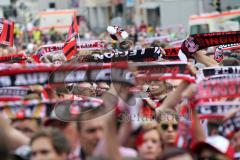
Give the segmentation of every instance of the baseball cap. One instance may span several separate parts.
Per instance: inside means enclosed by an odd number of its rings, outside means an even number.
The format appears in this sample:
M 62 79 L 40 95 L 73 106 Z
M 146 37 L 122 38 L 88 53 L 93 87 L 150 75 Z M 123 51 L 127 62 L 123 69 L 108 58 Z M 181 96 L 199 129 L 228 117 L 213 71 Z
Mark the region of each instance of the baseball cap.
M 230 141 L 226 138 L 222 136 L 216 135 L 215 136 L 207 137 L 205 141 L 199 142 L 194 145 L 192 149 L 193 149 L 194 152 L 196 152 L 200 150 L 205 147 L 209 147 L 217 151 L 222 154 L 231 159 L 233 159 L 234 155 L 234 150 L 232 146 L 230 145 Z

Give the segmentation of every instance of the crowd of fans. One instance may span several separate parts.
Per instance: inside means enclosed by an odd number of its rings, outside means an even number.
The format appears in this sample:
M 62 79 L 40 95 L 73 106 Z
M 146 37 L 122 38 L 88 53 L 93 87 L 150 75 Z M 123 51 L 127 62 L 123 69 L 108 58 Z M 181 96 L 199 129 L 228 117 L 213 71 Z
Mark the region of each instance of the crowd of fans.
M 36 99 L 41 100 L 47 97 L 51 99 L 59 100 L 72 98 L 79 99 L 84 99 L 84 97 L 95 97 L 103 100 L 105 106 L 100 110 L 85 114 L 86 117 L 96 117 L 86 121 L 80 119 L 76 122 L 65 122 L 58 119 L 53 110 L 50 117 L 38 118 L 27 117 L 23 118 L 18 116 L 7 120 L 2 114 L 0 122 L 0 160 L 20 159 L 27 160 L 95 160 L 119 160 L 123 159 L 158 160 L 224 160 L 237 159 L 240 150 L 239 131 L 235 132 L 230 140 L 218 134 L 216 128 L 224 121 L 217 119 L 205 120 L 199 119 L 197 111 L 193 109 L 188 118 L 182 117 L 180 112 L 185 103 L 184 99 L 191 99 L 196 89 L 196 84 L 192 84 L 184 80 L 166 80 L 162 81 L 156 81 L 142 82 L 136 97 L 129 92 L 129 86 L 119 83 L 115 84 L 111 84 L 103 82 L 97 83 L 85 83 L 71 84 L 66 87 L 54 87 L 49 88 L 41 85 L 27 86 L 32 91 L 22 99 L 29 100 Z M 169 48 L 173 46 L 170 42 L 179 40 L 178 33 L 184 33 L 181 27 L 176 34 L 170 29 L 164 31 L 159 28 L 155 28 L 142 24 L 138 27 L 129 27 L 126 29 L 129 33 L 129 39 L 126 43 L 128 47 L 123 47 L 117 42 L 110 42 L 114 49 L 125 50 L 152 47 L 156 47 Z M 39 29 L 28 33 L 27 44 L 23 33 L 16 27 L 14 33 L 15 44 L 13 48 L 5 47 L 0 47 L 0 55 L 5 56 L 23 52 L 28 58 L 26 63 L 34 63 L 30 56 L 36 54 L 39 47 L 45 44 L 58 43 L 65 41 L 65 35 L 62 35 L 53 28 L 47 34 L 43 34 Z M 214 51 L 210 48 L 198 51 L 189 60 L 189 67 L 192 75 L 197 76 L 199 69 L 206 67 L 235 66 L 240 66 L 239 50 L 235 50 L 230 52 L 225 52 L 224 60 L 218 64 L 213 58 Z M 69 63 L 64 56 L 55 54 L 41 58 L 41 63 L 47 63 L 60 64 Z M 188 141 L 188 145 L 179 147 L 176 143 L 180 135 L 188 135 L 191 134 L 191 139 Z M 238 113 L 239 109 L 229 111 L 223 119 L 227 120 Z M 157 37 L 159 36 L 166 36 L 167 38 L 163 40 L 154 40 L 146 43 L 147 37 Z M 104 32 L 102 35 L 91 37 L 94 39 L 107 39 L 108 35 Z M 183 118 L 187 119 L 191 122 L 189 126 L 180 124 Z M 228 101 L 239 101 L 239 98 L 235 98 Z M 123 104 L 116 110 L 118 103 Z M 83 34 L 81 39 L 87 39 Z M 70 63 L 79 63 L 73 60 Z M 82 54 L 80 50 L 79 55 Z

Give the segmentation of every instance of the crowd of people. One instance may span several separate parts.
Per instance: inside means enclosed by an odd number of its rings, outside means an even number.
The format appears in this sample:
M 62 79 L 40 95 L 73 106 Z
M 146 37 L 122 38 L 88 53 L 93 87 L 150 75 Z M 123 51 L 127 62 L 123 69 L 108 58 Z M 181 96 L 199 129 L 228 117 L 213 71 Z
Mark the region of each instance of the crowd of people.
M 1 119 L 0 124 L 0 160 L 94 160 L 121 160 L 125 159 L 158 160 L 226 160 L 239 159 L 240 144 L 239 135 L 239 126 L 235 126 L 236 130 L 227 136 L 220 132 L 219 127 L 240 114 L 239 101 L 240 91 L 233 97 L 208 98 L 203 102 L 217 102 L 221 104 L 214 109 L 224 108 L 228 102 L 234 102 L 237 107 L 229 109 L 219 117 L 201 117 L 200 113 L 196 106 L 198 104 L 192 104 L 198 90 L 198 81 L 202 81 L 201 69 L 208 68 L 221 68 L 225 66 L 240 66 L 239 48 L 223 52 L 223 60 L 217 62 L 215 58 L 215 49 L 210 47 L 195 52 L 189 57 L 186 70 L 189 70 L 188 74 L 199 79 L 195 83 L 183 78 L 144 80 L 139 82 L 134 87 L 126 83 L 116 82 L 90 82 L 72 83 L 61 85 L 39 85 L 39 84 L 17 87 L 0 88 Z M 79 65 L 89 63 L 82 58 L 86 51 L 81 50 L 69 60 L 65 56 L 61 50 L 53 53 L 42 55 L 39 51 L 42 45 L 56 43 L 62 43 L 67 35 L 62 35 L 53 28 L 47 34 L 43 34 L 39 29 L 28 33 L 28 42 L 27 44 L 22 32 L 15 28 L 14 35 L 14 47 L 0 45 L 0 57 L 11 56 L 20 53 L 25 57 L 23 64 L 53 64 L 57 65 L 72 64 Z M 177 47 L 183 42 L 178 38 L 179 33 L 185 34 L 181 27 L 178 33 L 173 33 L 171 29 L 165 31 L 142 24 L 138 27 L 128 27 L 124 28 L 129 33 L 127 41 L 112 40 L 107 32 L 99 36 L 93 36 L 94 39 L 106 40 L 111 49 L 101 50 L 87 50 L 88 54 L 97 53 L 102 54 L 107 51 L 124 51 L 155 47 L 161 47 L 162 53 L 168 48 Z M 101 107 L 89 107 L 85 107 L 77 106 L 83 114 L 74 121 L 63 121 L 55 109 L 55 105 L 41 104 L 29 107 L 27 102 L 34 100 L 41 102 L 48 100 L 72 100 L 81 101 L 91 98 L 99 103 Z M 2 62 L 1 67 L 9 63 L 16 66 L 17 61 Z M 41 56 L 38 63 L 34 60 L 33 55 Z M 79 110 L 75 111 L 73 107 L 72 114 L 80 115 Z M 158 59 L 157 62 L 167 62 L 171 60 Z M 28 92 L 20 96 L 19 90 Z M 50 112 L 42 117 L 42 112 Z M 11 106 L 9 102 L 13 102 L 16 106 Z M 230 77 L 230 79 L 238 78 L 235 73 L 235 77 Z M 81 39 L 87 40 L 82 34 Z M 146 63 L 152 64 L 151 60 Z M 61 114 L 65 114 L 64 109 Z M 221 92 L 225 91 L 224 87 Z

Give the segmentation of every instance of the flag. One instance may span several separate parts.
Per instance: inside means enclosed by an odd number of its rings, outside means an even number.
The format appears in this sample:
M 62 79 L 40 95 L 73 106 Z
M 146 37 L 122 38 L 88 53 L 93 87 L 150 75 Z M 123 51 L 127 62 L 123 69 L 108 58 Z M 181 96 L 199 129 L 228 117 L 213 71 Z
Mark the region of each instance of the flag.
M 68 60 L 70 60 L 73 55 L 76 54 L 77 50 L 77 41 L 75 37 L 72 38 L 72 39 L 66 42 L 65 43 L 63 48 L 63 52 L 67 59 Z
M 71 23 L 68 33 L 67 41 L 68 40 L 70 40 L 77 32 L 78 34 L 79 25 L 78 27 L 77 20 L 75 13 L 72 21 L 72 25 Z
M 9 46 L 13 46 L 13 37 L 14 27 L 14 23 L 12 21 L 6 20 L 2 18 L 0 18 L 0 44 L 1 44 Z
M 78 33 L 78 27 L 76 15 L 74 15 L 72 23 L 69 29 L 68 35 L 63 47 L 63 52 L 67 59 L 68 60 L 70 60 L 73 55 L 77 53 L 77 43 L 79 43 L 80 39 Z

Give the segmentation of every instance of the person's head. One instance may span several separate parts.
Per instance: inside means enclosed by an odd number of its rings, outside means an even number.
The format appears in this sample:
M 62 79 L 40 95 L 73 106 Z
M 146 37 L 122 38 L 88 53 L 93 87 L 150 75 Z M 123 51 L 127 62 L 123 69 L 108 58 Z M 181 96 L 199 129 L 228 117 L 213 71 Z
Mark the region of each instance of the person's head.
M 81 147 L 84 153 L 88 155 L 92 155 L 93 152 L 99 141 L 100 140 L 103 138 L 104 128 L 105 122 L 104 118 L 100 117 L 101 118 L 92 119 L 87 121 L 83 121 L 77 122 L 77 126 Z
M 104 82 L 99 82 L 98 84 L 97 82 L 96 92 L 96 96 L 102 96 L 104 92 L 105 92 L 110 88 L 108 84 Z
M 152 96 L 159 96 L 166 93 L 167 91 L 167 85 L 166 81 L 153 81 L 150 83 L 149 90 Z
M 179 118 L 178 114 L 175 111 L 168 109 L 169 110 L 165 109 L 167 110 L 163 110 L 159 112 L 158 111 L 156 118 L 158 123 L 158 127 L 161 138 L 163 145 L 164 149 L 167 146 L 173 146 L 175 142 L 177 136 L 178 126 Z
M 55 118 L 50 118 L 46 120 L 44 124 L 45 127 L 50 127 L 59 129 L 66 137 L 68 141 L 71 148 L 71 150 L 73 150 L 77 147 L 78 143 L 77 139 L 78 139 L 76 127 L 76 123 L 74 122 L 67 122 L 61 121 Z
M 217 135 L 215 136 L 207 137 L 205 141 L 201 142 L 199 142 L 193 146 L 193 150 L 196 155 L 198 158 L 199 159 L 205 159 L 214 158 L 218 160 L 229 160 L 233 159 L 234 153 L 234 151 L 231 145 L 230 144 L 229 140 L 221 136 Z
M 157 158 L 161 152 L 162 151 L 161 146 L 160 136 L 157 129 L 157 126 L 158 125 L 150 123 L 152 124 L 147 124 L 142 126 L 142 128 L 140 132 L 137 136 L 136 140 L 137 148 L 139 155 L 139 157 L 143 160 L 153 160 L 157 159 Z
M 70 148 L 67 140 L 63 133 L 62 134 L 59 130 L 51 128 L 46 128 L 48 129 L 44 129 L 40 130 L 34 134 L 30 142 L 31 150 L 31 160 L 65 160 L 70 150 Z
M 193 160 L 193 158 L 192 154 L 188 151 L 184 149 L 176 148 L 169 148 L 169 149 L 164 151 L 161 155 L 159 159 L 160 160 Z
M 38 131 L 41 126 L 41 120 L 39 119 L 14 119 L 16 120 L 12 120 L 12 126 L 23 133 L 30 138 L 31 138 L 34 133 Z

